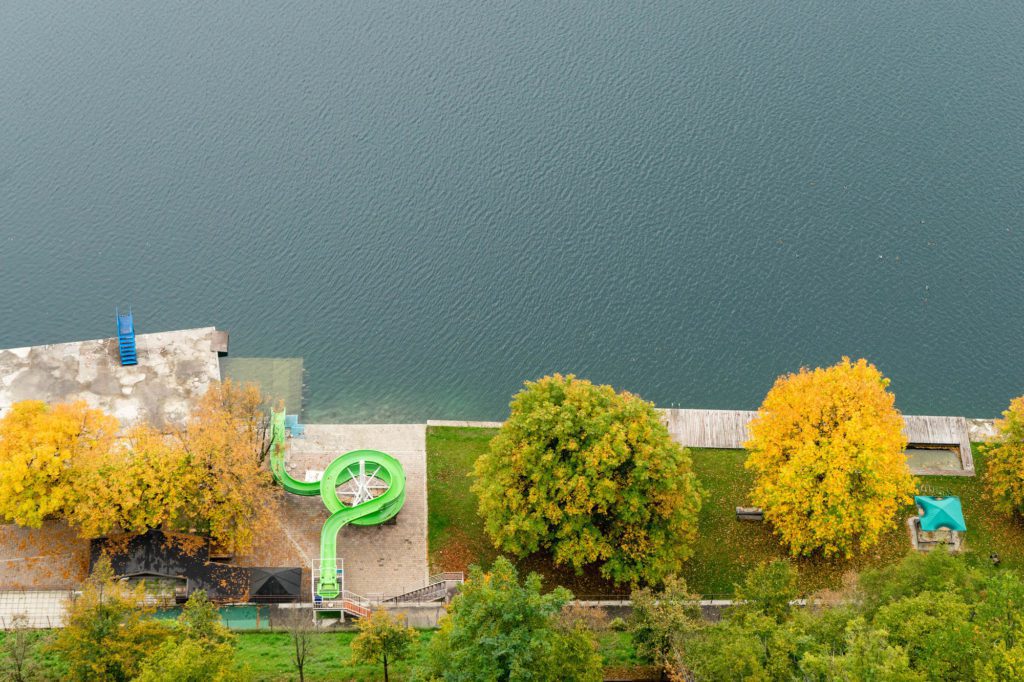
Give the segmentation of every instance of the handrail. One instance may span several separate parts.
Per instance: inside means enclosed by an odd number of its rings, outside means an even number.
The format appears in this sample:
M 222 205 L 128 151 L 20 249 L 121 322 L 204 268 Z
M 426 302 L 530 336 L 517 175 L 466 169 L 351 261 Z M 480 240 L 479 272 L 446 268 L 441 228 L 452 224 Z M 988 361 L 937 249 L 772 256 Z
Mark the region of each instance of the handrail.
M 464 582 L 464 572 L 442 572 L 428 577 L 427 585 L 430 585 L 447 581 L 451 581 Z
M 347 590 L 342 590 L 340 596 L 343 600 L 351 601 L 358 604 L 372 604 L 371 600 L 363 596 Z

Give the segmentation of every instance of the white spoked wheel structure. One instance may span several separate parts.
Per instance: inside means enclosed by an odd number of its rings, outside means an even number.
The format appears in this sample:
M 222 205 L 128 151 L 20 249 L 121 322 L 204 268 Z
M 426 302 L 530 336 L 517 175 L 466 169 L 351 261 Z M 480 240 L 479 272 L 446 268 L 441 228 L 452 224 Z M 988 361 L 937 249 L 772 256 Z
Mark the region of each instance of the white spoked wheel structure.
M 352 507 L 376 498 L 388 490 L 389 484 L 376 476 L 381 470 L 380 465 L 370 465 L 375 467 L 372 472 L 367 472 L 367 464 L 366 460 L 360 460 L 357 467 L 353 464 L 346 468 L 346 472 L 352 477 L 337 487 L 338 498 L 347 506 Z

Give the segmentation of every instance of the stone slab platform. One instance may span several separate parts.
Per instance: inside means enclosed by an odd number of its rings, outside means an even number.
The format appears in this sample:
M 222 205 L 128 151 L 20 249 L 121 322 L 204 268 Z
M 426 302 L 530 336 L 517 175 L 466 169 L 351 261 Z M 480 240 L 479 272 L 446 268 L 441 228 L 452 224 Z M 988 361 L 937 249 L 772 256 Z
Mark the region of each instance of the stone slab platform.
M 425 425 L 341 425 L 307 424 L 304 438 L 289 439 L 286 467 L 291 475 L 300 480 L 312 480 L 313 472 L 322 472 L 333 459 L 349 450 L 374 449 L 388 453 L 400 461 L 405 471 L 407 484 L 405 505 L 393 524 L 366 527 L 348 526 L 340 530 L 337 543 L 338 555 L 344 562 L 346 589 L 369 598 L 395 596 L 425 585 L 428 577 Z M 320 532 L 328 513 L 319 497 L 305 497 L 287 494 L 281 491 L 278 527 L 265 529 L 257 539 L 253 553 L 243 557 L 236 557 L 236 564 L 251 566 L 301 566 L 303 570 L 302 600 L 311 600 L 311 561 L 319 556 Z
M 180 423 L 186 418 L 192 405 L 204 394 L 211 382 L 221 379 L 215 340 L 217 330 L 213 327 L 137 335 L 138 365 L 121 367 L 116 338 L 0 350 L 0 415 L 16 401 L 39 400 L 52 403 L 82 400 L 117 416 L 124 425 L 145 419 L 157 426 Z

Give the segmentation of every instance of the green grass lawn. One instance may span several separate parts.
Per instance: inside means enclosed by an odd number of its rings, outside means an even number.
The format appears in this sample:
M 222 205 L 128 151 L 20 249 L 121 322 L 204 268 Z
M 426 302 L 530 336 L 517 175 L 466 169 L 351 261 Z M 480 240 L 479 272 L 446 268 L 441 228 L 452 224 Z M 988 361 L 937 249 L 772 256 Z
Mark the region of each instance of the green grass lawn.
M 350 644 L 357 632 L 326 632 L 315 634 L 306 665 L 305 677 L 308 682 L 334 681 L 373 682 L 383 679 L 381 665 L 352 664 Z M 241 633 L 237 639 L 237 660 L 240 667 L 247 667 L 255 679 L 276 682 L 298 680 L 298 675 L 291 658 L 293 650 L 290 635 L 282 632 Z M 410 679 L 412 668 L 424 659 L 427 644 L 433 635 L 433 631 L 421 631 L 418 645 L 409 660 L 392 663 L 389 667 L 391 679 L 398 681 Z
M 439 427 L 430 427 L 427 432 L 428 520 L 428 543 L 431 572 L 446 570 L 464 570 L 472 563 L 490 563 L 497 555 L 484 531 L 482 521 L 477 514 L 477 500 L 470 490 L 471 480 L 469 475 L 478 456 L 486 451 L 489 441 L 496 433 L 497 429 Z
M 316 634 L 306 668 L 307 682 L 333 681 L 376 682 L 383 678 L 381 665 L 352 664 L 350 645 L 357 632 L 328 632 Z M 241 633 L 237 640 L 237 659 L 240 667 L 247 666 L 256 679 L 280 682 L 299 679 L 291 659 L 292 652 L 290 636 L 286 633 Z M 609 631 L 597 634 L 599 648 L 606 665 L 619 668 L 640 665 L 628 634 Z M 411 678 L 412 669 L 426 660 L 427 646 L 435 631 L 425 630 L 420 632 L 419 642 L 409 659 L 389 666 L 391 679 L 399 682 Z
M 743 466 L 745 451 L 691 449 L 695 470 L 706 491 L 695 552 L 683 572 L 692 591 L 709 596 L 728 596 L 750 568 L 762 561 L 787 557 L 767 524 L 736 521 L 734 507 L 746 505 L 753 476 Z M 427 430 L 429 520 L 429 550 L 433 570 L 462 570 L 471 563 L 489 564 L 497 554 L 482 527 L 468 475 L 477 456 L 485 451 L 495 429 L 436 427 Z M 932 476 L 919 478 L 924 492 L 960 496 L 969 529 L 966 538 L 969 556 L 975 561 L 987 561 L 991 551 L 999 554 L 1004 567 L 1024 569 L 1024 526 L 1020 521 L 993 513 L 983 498 L 981 476 L 985 466 L 985 455 L 973 448 L 977 477 Z M 875 549 L 851 560 L 802 559 L 796 562 L 802 588 L 807 592 L 841 587 L 845 574 L 895 562 L 910 550 L 904 519 L 916 511 L 909 505 Z M 543 573 L 547 585 L 562 584 L 581 596 L 620 594 L 628 590 L 601 580 L 592 570 L 579 577 L 571 571 L 553 567 L 546 556 L 537 555 L 518 562 L 521 569 Z
M 378 665 L 356 664 L 351 661 L 351 643 L 357 632 L 342 631 L 316 633 L 306 662 L 305 679 L 309 682 L 376 682 L 382 679 L 382 668 Z M 292 641 L 287 632 L 246 632 L 238 634 L 236 641 L 236 658 L 239 669 L 247 669 L 254 679 L 263 682 L 282 682 L 298 680 L 298 675 L 292 660 Z M 607 667 L 617 669 L 629 669 L 642 664 L 637 658 L 628 634 L 608 631 L 597 634 L 599 649 Z M 425 661 L 428 643 L 435 633 L 430 630 L 420 631 L 419 643 L 415 646 L 409 659 L 389 665 L 391 679 L 397 682 L 411 679 L 414 668 Z M 39 647 L 35 653 L 36 659 L 46 666 L 43 671 L 44 679 L 61 679 L 64 675 L 59 661 Z M 53 633 L 39 630 L 33 635 L 40 644 Z M 5 634 L 0 632 L 0 643 Z
M 469 474 L 477 457 L 486 450 L 490 439 L 495 435 L 496 429 L 448 427 L 430 427 L 427 433 L 428 517 L 428 547 L 431 572 L 446 571 L 465 571 L 470 564 L 489 565 L 498 555 L 484 529 L 483 522 L 477 512 L 477 498 L 470 490 L 471 482 Z M 559 585 L 567 587 L 578 597 L 627 596 L 628 587 L 619 587 L 600 577 L 596 569 L 589 569 L 578 575 L 571 569 L 555 566 L 548 555 L 541 553 L 514 561 L 521 572 L 537 572 L 543 576 L 545 587 L 549 589 Z

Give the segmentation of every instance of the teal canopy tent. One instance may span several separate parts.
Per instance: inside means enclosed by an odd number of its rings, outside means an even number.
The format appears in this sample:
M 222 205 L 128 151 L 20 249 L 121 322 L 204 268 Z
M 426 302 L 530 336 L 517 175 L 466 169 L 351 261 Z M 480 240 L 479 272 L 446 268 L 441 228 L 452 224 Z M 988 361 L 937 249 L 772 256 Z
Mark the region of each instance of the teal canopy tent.
M 939 498 L 927 496 L 915 496 L 914 502 L 921 511 L 920 518 L 920 527 L 922 531 L 936 531 L 943 528 L 963 532 L 967 530 L 959 497 L 947 497 Z

